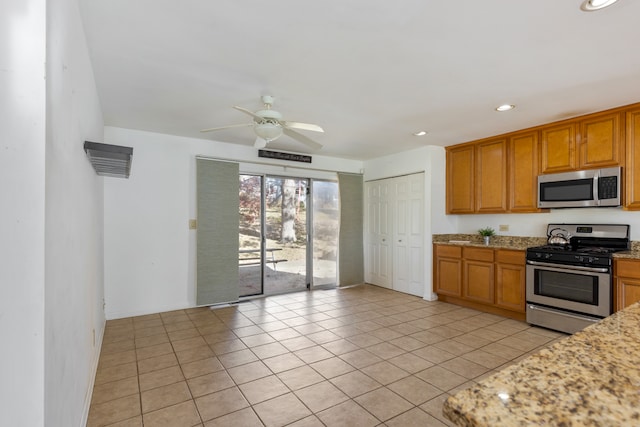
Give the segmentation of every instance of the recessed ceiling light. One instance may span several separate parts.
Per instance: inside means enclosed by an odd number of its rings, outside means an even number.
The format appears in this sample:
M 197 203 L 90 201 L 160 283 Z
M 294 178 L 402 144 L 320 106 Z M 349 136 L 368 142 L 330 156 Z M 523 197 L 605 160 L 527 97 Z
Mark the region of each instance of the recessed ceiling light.
M 495 108 L 496 111 L 502 112 L 511 110 L 515 108 L 515 105 L 509 104 L 504 104 Z
M 427 132 L 425 131 L 419 131 L 412 134 L 415 136 L 423 136 L 427 134 Z
M 584 0 L 580 8 L 584 11 L 593 11 L 600 10 L 613 4 L 618 0 Z

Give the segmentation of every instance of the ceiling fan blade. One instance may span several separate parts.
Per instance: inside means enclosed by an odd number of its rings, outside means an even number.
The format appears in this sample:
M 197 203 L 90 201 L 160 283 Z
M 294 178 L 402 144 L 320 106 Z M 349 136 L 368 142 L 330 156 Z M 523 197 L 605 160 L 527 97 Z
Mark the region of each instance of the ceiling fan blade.
M 208 132 L 221 130 L 230 128 L 247 127 L 255 125 L 252 123 L 248 123 L 250 124 L 243 124 L 231 125 L 219 127 L 204 129 L 200 130 L 200 132 Z
M 287 128 L 283 128 L 283 133 L 299 142 L 304 144 L 313 149 L 318 150 L 322 148 L 322 145 L 299 133 Z
M 249 110 L 239 106 L 234 106 L 233 108 L 235 109 L 251 116 L 256 120 L 260 122 L 263 121 L 263 117 L 260 116 Z
M 319 132 L 324 132 L 323 128 L 317 125 L 305 123 L 289 121 L 280 121 L 280 122 L 284 127 L 294 129 L 298 129 Z

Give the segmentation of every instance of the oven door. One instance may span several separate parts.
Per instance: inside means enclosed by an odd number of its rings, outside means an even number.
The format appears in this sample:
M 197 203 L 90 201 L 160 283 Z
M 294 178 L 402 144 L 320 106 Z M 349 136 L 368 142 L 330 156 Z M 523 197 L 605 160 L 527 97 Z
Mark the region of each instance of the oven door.
M 527 302 L 601 317 L 608 317 L 612 312 L 611 274 L 609 268 L 596 268 L 553 264 L 534 261 L 527 261 L 526 272 L 526 296 Z

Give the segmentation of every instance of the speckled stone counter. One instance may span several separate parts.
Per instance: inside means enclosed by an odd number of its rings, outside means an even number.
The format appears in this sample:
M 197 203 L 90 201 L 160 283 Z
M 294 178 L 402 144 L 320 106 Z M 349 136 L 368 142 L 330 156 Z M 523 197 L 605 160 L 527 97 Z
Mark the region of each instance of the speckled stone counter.
M 547 241 L 547 237 L 532 237 L 510 236 L 493 236 L 488 246 L 484 244 L 482 236 L 475 234 L 434 234 L 432 237 L 432 243 L 443 244 L 488 247 L 496 249 L 502 249 L 525 250 L 530 247 L 545 245 Z M 640 242 L 632 241 L 630 251 L 619 252 L 612 255 L 615 258 L 640 259 Z
M 640 426 L 640 303 L 637 303 L 513 365 L 446 400 L 443 407 L 444 415 L 459 426 L 528 426 L 532 425 L 575 426 Z
M 613 257 L 616 258 L 639 259 L 640 259 L 640 242 L 635 241 L 631 241 L 631 250 L 629 251 L 619 252 L 614 254 Z
M 432 239 L 433 243 L 459 245 L 475 246 L 488 247 L 496 249 L 505 249 L 524 250 L 528 247 L 544 245 L 546 242 L 546 238 L 534 237 L 504 236 L 495 236 L 491 237 L 489 246 L 484 244 L 482 236 L 478 234 L 433 234 Z

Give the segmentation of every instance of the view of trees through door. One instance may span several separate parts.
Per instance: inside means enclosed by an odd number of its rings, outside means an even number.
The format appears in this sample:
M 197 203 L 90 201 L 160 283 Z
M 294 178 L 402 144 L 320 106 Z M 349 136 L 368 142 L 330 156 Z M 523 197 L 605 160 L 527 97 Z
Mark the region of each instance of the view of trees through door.
M 336 183 L 297 178 L 250 175 L 240 175 L 239 284 L 240 296 L 282 293 L 306 289 L 308 285 L 336 284 L 336 261 L 338 220 L 337 187 Z M 308 196 L 311 182 L 318 195 L 312 202 Z M 313 224 L 313 233 L 309 233 L 309 224 Z M 309 243 L 309 234 L 316 236 Z M 333 185 L 335 194 L 330 194 Z M 311 256 L 313 246 L 317 247 Z M 311 205 L 318 207 L 311 210 Z

